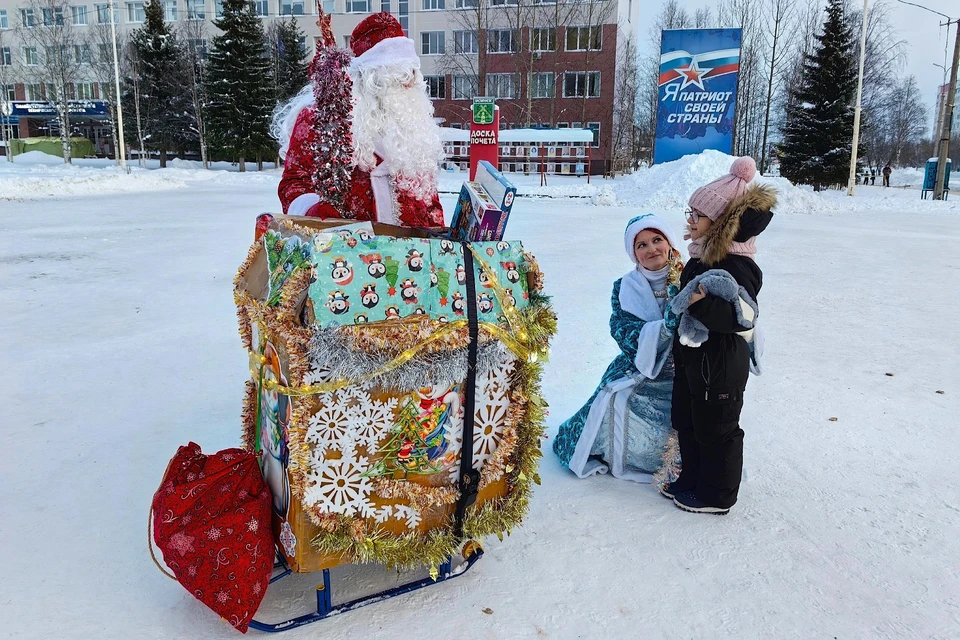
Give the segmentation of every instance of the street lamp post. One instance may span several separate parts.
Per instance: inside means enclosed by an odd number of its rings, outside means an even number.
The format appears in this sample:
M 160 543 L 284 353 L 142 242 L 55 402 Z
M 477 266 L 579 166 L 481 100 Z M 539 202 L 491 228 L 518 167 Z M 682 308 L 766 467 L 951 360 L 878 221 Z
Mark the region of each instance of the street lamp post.
M 115 82 L 116 109 L 117 113 L 118 135 L 119 139 L 117 145 L 120 161 L 120 165 L 123 171 L 129 172 L 126 162 L 125 149 L 125 140 L 123 130 L 123 121 L 120 88 L 119 71 L 118 52 L 116 36 L 114 6 L 114 0 L 108 0 L 108 7 L 111 29 Z
M 862 26 L 857 93 L 857 97 L 854 120 L 854 127 L 848 184 L 848 196 L 854 195 L 857 162 L 858 156 L 859 134 L 861 111 L 862 94 L 865 59 L 865 52 L 867 32 L 868 4 L 869 0 L 864 0 L 864 5 L 862 17 Z

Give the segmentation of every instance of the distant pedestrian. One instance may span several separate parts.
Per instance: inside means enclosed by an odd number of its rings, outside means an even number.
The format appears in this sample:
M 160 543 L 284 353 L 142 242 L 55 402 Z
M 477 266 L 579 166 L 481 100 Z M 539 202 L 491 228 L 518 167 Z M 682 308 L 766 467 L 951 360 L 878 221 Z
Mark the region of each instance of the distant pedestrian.
M 892 168 L 888 162 L 882 171 L 883 179 L 883 187 L 890 187 L 890 179 L 892 172 Z
M 870 173 L 870 182 L 871 186 L 875 186 L 876 173 L 875 169 L 871 168 Z

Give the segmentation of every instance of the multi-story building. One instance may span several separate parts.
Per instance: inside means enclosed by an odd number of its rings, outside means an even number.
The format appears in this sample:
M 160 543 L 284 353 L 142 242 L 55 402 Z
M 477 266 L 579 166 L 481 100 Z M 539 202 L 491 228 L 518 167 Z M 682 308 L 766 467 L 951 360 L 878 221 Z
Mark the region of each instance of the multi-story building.
M 608 168 L 612 154 L 615 102 L 623 98 L 617 84 L 619 67 L 635 50 L 640 0 L 321 0 L 324 11 L 332 15 L 332 26 L 340 46 L 348 46 L 353 27 L 373 12 L 388 11 L 394 14 L 417 45 L 430 94 L 443 125 L 457 128 L 469 126 L 471 99 L 478 94 L 497 97 L 503 128 L 539 127 L 586 128 L 594 130 L 593 172 Z M 48 87 L 28 79 L 43 53 L 23 40 L 21 27 L 49 20 L 61 20 L 75 33 L 77 62 L 90 62 L 113 55 L 106 44 L 89 35 L 111 21 L 107 0 L 0 0 L 0 80 L 3 101 L 46 101 Z M 158 0 L 164 3 L 167 19 L 191 48 L 205 52 L 216 29 L 212 22 L 220 11 L 220 0 Z M 266 21 L 293 15 L 306 35 L 303 43 L 312 56 L 319 33 L 315 4 L 306 0 L 252 0 L 254 10 Z M 144 0 L 116 1 L 113 18 L 120 38 L 144 22 Z M 70 87 L 71 98 L 98 101 L 105 93 L 92 63 Z M 19 116 L 15 133 L 21 137 L 46 133 L 55 125 L 49 112 L 34 104 L 35 117 Z M 102 115 L 77 111 L 77 132 L 99 140 L 108 140 L 110 133 Z M 70 9 L 53 14 L 36 7 L 52 6 L 50 2 L 61 2 Z

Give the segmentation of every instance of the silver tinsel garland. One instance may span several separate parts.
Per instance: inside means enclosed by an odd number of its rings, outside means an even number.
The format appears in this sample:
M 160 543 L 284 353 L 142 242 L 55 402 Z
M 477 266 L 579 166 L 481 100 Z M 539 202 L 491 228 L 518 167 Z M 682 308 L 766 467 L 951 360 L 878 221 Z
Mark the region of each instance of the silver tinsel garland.
M 427 386 L 449 386 L 466 378 L 467 370 L 467 347 L 458 349 L 433 353 L 420 353 L 405 364 L 376 378 L 373 383 L 381 389 L 405 393 Z M 314 370 L 329 372 L 325 379 L 340 379 L 357 380 L 381 369 L 395 357 L 395 353 L 379 352 L 369 352 L 351 349 L 346 339 L 336 331 L 316 331 L 311 339 L 308 351 L 308 358 Z M 502 367 L 505 357 L 512 357 L 505 345 L 498 341 L 493 341 L 478 348 L 477 373 L 478 377 Z

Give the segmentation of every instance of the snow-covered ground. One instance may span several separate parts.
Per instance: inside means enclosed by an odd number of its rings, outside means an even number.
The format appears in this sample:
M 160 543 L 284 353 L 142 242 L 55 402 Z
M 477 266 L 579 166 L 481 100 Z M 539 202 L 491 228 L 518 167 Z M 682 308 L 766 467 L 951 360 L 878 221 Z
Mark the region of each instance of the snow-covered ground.
M 547 452 L 529 518 L 510 538 L 486 541 L 487 556 L 463 578 L 287 633 L 285 637 L 342 639 L 408 637 L 607 639 L 653 638 L 960 638 L 960 441 L 960 345 L 953 321 L 960 313 L 955 281 L 960 272 L 960 230 L 955 203 L 919 203 L 916 191 L 900 205 L 840 209 L 839 204 L 891 196 L 809 196 L 839 206 L 808 209 L 805 216 L 782 210 L 759 242 L 766 284 L 759 298 L 768 338 L 764 376 L 751 380 L 744 414 L 746 477 L 735 511 L 723 518 L 684 514 L 649 487 L 603 478 L 576 480 Z M 117 193 L 127 177 L 91 167 L 116 183 L 98 195 L 0 202 L 0 334 L 6 337 L 0 385 L 0 447 L 9 453 L 0 470 L 0 627 L 4 638 L 109 640 L 238 637 L 235 631 L 154 568 L 147 551 L 147 514 L 152 495 L 176 447 L 193 439 L 209 451 L 236 445 L 246 361 L 237 333 L 231 281 L 252 240 L 254 215 L 277 209 L 274 172 L 198 179 L 199 172 L 182 168 L 148 173 L 188 172 L 166 191 Z M 623 196 L 628 179 L 618 180 L 617 206 L 595 206 L 583 199 L 518 199 L 508 231 L 538 256 L 561 320 L 544 382 L 551 434 L 590 394 L 616 348 L 607 334 L 610 283 L 630 266 L 622 253 L 621 228 L 636 213 L 657 208 L 679 227 L 683 193 L 694 184 L 686 169 L 673 172 L 675 193 L 634 185 L 635 201 Z M 268 593 L 261 615 L 269 620 L 310 609 L 318 576 L 306 575 Z M 334 588 L 379 590 L 397 578 L 374 568 L 333 570 Z M 83 167 L 43 177 L 55 195 L 78 193 L 67 186 Z M 31 171 L 0 174 L 0 195 Z M 443 196 L 449 214 L 455 198 Z

